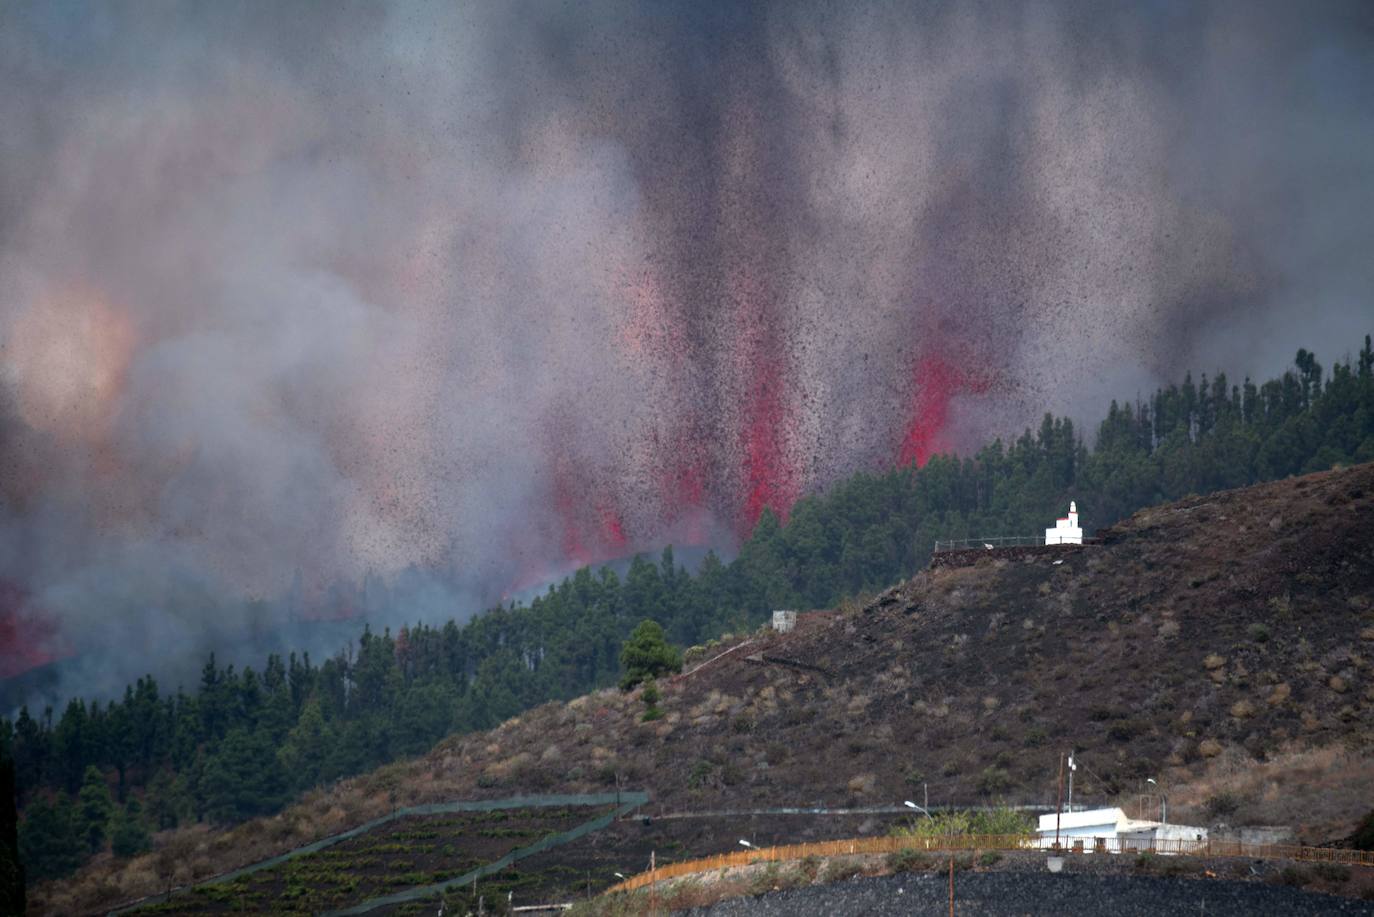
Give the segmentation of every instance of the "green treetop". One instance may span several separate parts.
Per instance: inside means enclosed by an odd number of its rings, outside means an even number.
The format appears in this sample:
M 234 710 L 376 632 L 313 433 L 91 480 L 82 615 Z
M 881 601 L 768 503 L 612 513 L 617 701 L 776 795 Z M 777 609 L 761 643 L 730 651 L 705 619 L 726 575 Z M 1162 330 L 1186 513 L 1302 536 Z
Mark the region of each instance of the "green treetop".
M 657 622 L 647 619 L 636 626 L 622 647 L 620 658 L 623 673 L 620 683 L 622 689 L 628 690 L 645 680 L 669 673 L 680 672 L 682 664 L 681 654 L 666 641 L 663 629 Z

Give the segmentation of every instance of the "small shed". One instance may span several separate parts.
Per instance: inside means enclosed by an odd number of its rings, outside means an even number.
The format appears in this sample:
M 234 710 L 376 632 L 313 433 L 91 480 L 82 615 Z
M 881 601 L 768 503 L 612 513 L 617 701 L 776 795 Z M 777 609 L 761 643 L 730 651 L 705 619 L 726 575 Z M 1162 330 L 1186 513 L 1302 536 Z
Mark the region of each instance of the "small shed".
M 774 610 L 772 614 L 772 626 L 775 631 L 781 633 L 788 633 L 794 630 L 796 625 L 797 613 L 795 610 Z

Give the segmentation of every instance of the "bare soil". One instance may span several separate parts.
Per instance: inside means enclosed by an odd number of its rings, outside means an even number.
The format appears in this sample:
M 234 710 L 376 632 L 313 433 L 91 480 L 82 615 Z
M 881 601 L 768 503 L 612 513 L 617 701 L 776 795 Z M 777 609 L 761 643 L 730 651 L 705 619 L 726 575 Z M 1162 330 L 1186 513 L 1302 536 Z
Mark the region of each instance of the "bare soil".
M 1060 755 L 1076 749 L 1075 803 L 1124 805 L 1134 814 L 1152 814 L 1163 800 L 1142 795 L 1151 776 L 1168 796 L 1171 822 L 1288 825 L 1307 843 L 1337 843 L 1374 801 L 1374 463 L 1149 508 L 1101 533 L 1101 546 L 1011 558 L 991 553 L 968 567 L 928 570 L 854 609 L 801 615 L 796 632 L 735 635 L 696 655 L 706 659 L 740 646 L 706 666 L 660 683 L 662 719 L 644 723 L 642 698 L 612 689 L 537 708 L 486 733 L 449 737 L 428 754 L 313 794 L 287 812 L 206 840 L 192 831 L 159 842 L 197 851 L 196 870 L 227 870 L 335 831 L 339 818 L 358 824 L 379 805 L 500 797 L 522 792 L 590 792 L 623 786 L 647 789 L 655 797 L 646 814 L 814 805 L 865 806 L 928 798 L 932 804 L 1056 803 Z M 156 854 L 127 863 L 93 863 L 67 888 L 47 888 L 34 895 L 39 911 L 74 913 L 159 890 Z M 647 850 L 606 844 L 566 853 L 568 869 L 642 870 Z M 736 848 L 740 827 L 726 818 L 679 842 L 696 855 Z M 776 840 L 791 841 L 837 828 L 836 821 L 792 821 Z
M 582 808 L 503 810 L 401 818 L 382 827 L 315 852 L 229 882 L 199 886 L 164 903 L 140 909 L 135 914 L 292 913 L 311 913 L 340 908 L 404 888 L 448 881 L 547 835 L 566 831 L 607 811 L 603 808 Z

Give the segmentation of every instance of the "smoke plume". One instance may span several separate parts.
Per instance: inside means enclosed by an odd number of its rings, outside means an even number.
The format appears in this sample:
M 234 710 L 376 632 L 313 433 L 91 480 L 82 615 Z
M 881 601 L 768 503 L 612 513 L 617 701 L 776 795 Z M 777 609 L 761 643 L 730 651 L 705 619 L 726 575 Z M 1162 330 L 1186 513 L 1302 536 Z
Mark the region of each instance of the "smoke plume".
M 975 446 L 1054 411 L 1092 420 L 1110 396 L 1130 396 L 1186 370 L 1274 373 L 1300 344 L 1339 357 L 1368 326 L 1374 262 L 1374 9 L 1368 3 L 794 3 L 186 4 L 33 2 L 0 6 L 0 676 L 62 654 L 96 659 L 113 684 L 147 669 L 168 646 L 206 647 L 237 633 L 271 631 L 285 614 L 348 615 L 352 599 L 329 602 L 330 585 L 409 576 L 431 583 L 417 612 L 458 616 L 577 565 L 672 543 L 732 547 L 758 517 L 849 473 Z

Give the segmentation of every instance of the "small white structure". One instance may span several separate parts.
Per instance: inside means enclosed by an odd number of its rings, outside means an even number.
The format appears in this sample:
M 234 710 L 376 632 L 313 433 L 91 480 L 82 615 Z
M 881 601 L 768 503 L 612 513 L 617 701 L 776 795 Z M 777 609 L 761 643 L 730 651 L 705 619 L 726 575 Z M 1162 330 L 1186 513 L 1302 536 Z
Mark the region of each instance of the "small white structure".
M 794 610 L 774 610 L 772 616 L 772 625 L 774 630 L 780 633 L 787 633 L 793 631 L 796 624 L 797 612 Z
M 1083 532 L 1079 525 L 1078 513 L 1076 509 L 1076 503 L 1071 501 L 1067 518 L 1058 518 L 1054 527 L 1045 529 L 1045 545 L 1073 544 L 1082 545 Z
M 1080 848 L 1088 853 L 1096 848 L 1098 839 L 1115 842 L 1106 848 L 1113 851 L 1158 849 L 1158 841 L 1171 842 L 1158 852 L 1169 854 L 1207 846 L 1207 828 L 1128 818 L 1120 807 L 1073 812 L 1051 813 L 1040 816 L 1037 831 L 1040 848 L 1052 848 L 1056 837 L 1056 819 L 1058 819 L 1058 836 L 1061 846 L 1071 849 Z

